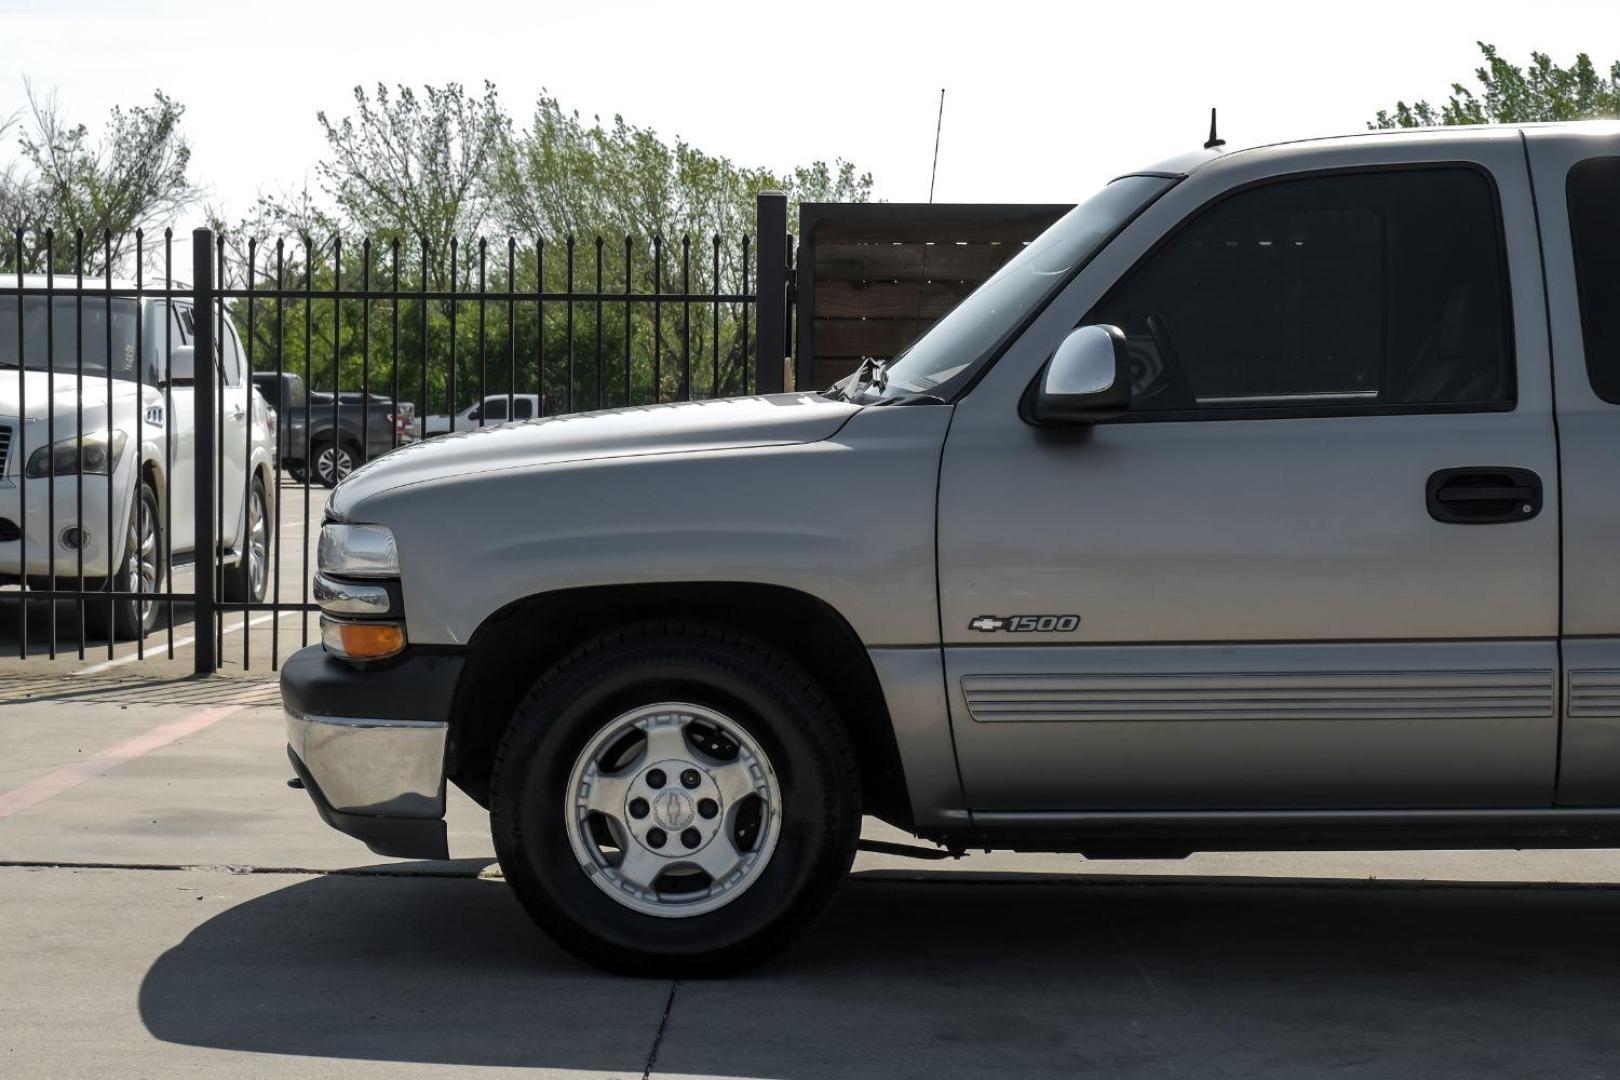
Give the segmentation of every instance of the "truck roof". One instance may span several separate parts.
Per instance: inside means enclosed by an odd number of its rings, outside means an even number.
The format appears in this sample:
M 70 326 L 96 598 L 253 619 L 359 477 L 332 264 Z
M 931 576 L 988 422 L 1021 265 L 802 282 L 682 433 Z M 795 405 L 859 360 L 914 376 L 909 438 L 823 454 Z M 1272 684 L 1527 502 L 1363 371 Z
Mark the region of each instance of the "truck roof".
M 1203 148 L 1178 154 L 1132 174 L 1139 175 L 1186 176 L 1216 161 L 1259 150 L 1275 150 L 1298 145 L 1356 141 L 1360 144 L 1420 139 L 1441 145 L 1452 144 L 1462 146 L 1479 138 L 1523 131 L 1563 130 L 1593 135 L 1620 135 L 1620 120 L 1588 120 L 1368 130 L 1361 132 L 1304 138 L 1232 147 Z

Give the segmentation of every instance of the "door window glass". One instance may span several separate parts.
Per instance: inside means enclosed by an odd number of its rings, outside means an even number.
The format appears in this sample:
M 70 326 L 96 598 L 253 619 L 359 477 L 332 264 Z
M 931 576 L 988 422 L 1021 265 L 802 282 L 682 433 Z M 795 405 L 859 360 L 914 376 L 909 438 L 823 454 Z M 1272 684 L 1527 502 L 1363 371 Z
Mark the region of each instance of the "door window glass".
M 1572 167 L 1565 181 L 1587 369 L 1592 388 L 1605 402 L 1620 404 L 1620 156 L 1585 160 Z
M 241 347 L 234 327 L 227 319 L 224 323 L 224 332 L 221 336 L 222 354 L 222 369 L 226 386 L 233 387 L 240 385 L 243 367 Z
M 1513 400 L 1508 304 L 1500 225 L 1493 189 L 1478 170 L 1453 167 L 1339 174 L 1283 181 L 1237 193 L 1202 211 L 1132 272 L 1085 320 L 1118 325 L 1126 335 L 1132 362 L 1132 412 L 1207 415 L 1256 409 L 1287 414 L 1303 410 L 1356 411 L 1418 406 L 1505 406 Z

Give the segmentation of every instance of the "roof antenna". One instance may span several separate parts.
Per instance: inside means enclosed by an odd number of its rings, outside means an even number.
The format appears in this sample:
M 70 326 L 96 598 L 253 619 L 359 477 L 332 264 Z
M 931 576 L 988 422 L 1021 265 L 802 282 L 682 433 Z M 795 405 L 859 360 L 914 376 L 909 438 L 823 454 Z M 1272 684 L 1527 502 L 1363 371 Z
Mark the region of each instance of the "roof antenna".
M 933 204 L 940 140 L 940 135 L 942 128 L 943 107 L 945 96 L 945 88 L 941 88 L 940 99 L 936 124 L 936 136 L 930 182 L 929 203 Z
M 1204 149 L 1214 149 L 1225 145 L 1226 141 L 1218 137 L 1217 133 L 1216 116 L 1216 108 L 1212 107 L 1210 111 L 1210 127 L 1209 138 L 1204 144 Z

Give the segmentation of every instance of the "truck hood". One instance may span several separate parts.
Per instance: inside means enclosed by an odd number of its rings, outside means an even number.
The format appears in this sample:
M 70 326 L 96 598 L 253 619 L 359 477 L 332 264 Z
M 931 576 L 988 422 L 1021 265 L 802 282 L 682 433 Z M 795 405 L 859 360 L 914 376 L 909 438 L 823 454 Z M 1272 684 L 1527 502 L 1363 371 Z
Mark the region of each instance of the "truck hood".
M 333 514 L 348 518 L 359 503 L 373 495 L 414 484 L 489 471 L 613 458 L 809 443 L 832 437 L 861 407 L 806 392 L 625 408 L 531 420 L 452 433 L 402 447 L 357 469 L 334 492 L 330 504 Z

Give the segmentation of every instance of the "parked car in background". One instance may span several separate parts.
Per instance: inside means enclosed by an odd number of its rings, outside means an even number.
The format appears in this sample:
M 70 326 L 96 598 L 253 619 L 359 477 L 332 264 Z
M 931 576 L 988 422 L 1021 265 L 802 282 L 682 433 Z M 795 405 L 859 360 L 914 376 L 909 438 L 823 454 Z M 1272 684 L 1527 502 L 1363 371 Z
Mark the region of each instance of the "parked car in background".
M 474 403 L 455 415 L 453 429 L 460 431 L 507 422 L 509 420 L 526 420 L 549 413 L 549 399 L 543 395 L 528 393 L 511 394 L 488 394 L 481 403 Z M 442 413 L 425 417 L 424 438 L 452 431 L 451 417 Z
M 81 588 L 134 594 L 121 600 L 85 604 L 86 629 L 101 636 L 128 638 L 151 630 L 163 605 L 139 600 L 137 594 L 165 591 L 168 553 L 185 554 L 194 549 L 195 443 L 193 312 L 189 302 L 117 297 L 110 299 L 0 291 L 0 583 L 27 581 L 29 588 Z M 255 603 L 265 597 L 269 535 L 274 521 L 273 444 L 268 405 L 247 383 L 239 339 L 228 322 L 219 344 L 221 498 L 220 516 L 224 598 Z M 22 289 L 45 289 L 45 277 L 24 276 Z M 129 283 L 114 282 L 114 289 L 133 290 Z M 86 281 L 86 294 L 103 287 Z
M 331 392 L 308 392 L 302 377 L 291 372 L 253 372 L 253 383 L 276 410 L 279 420 L 277 439 L 281 464 L 296 480 L 304 480 L 307 458 L 314 463 L 312 478 L 326 487 L 333 487 L 361 464 L 415 439 L 414 404 L 356 391 L 340 392 L 335 411 Z

